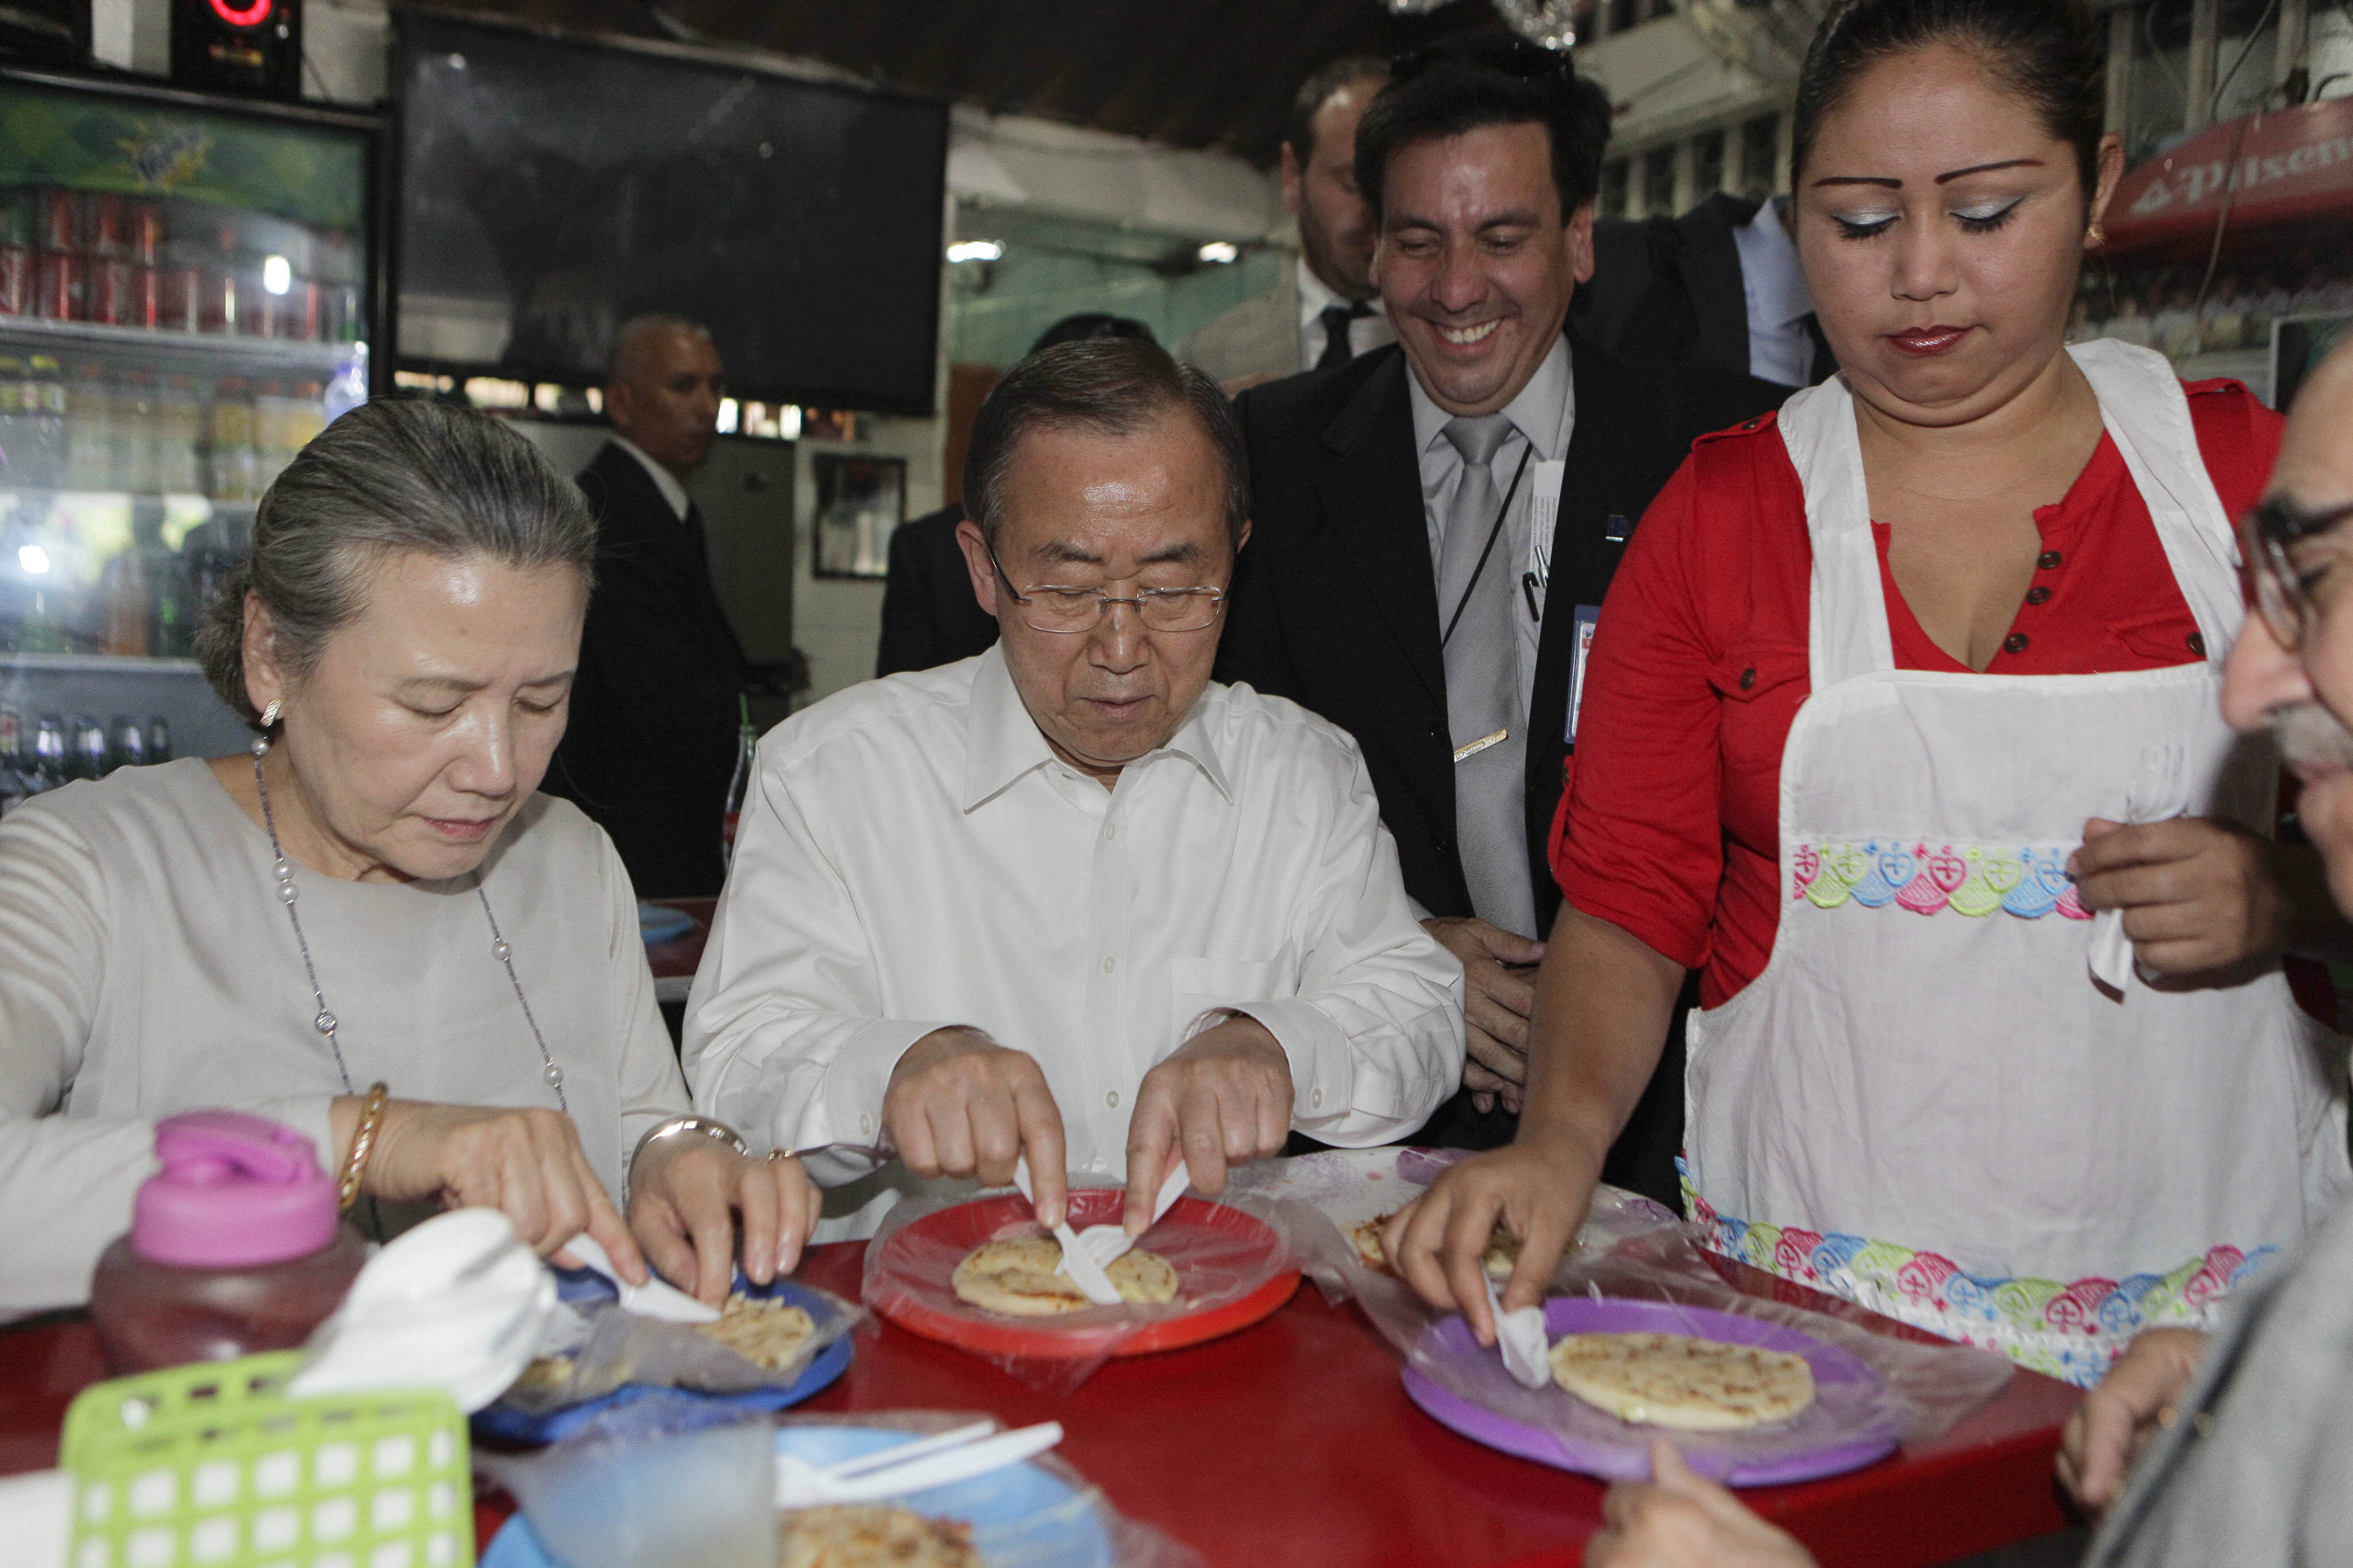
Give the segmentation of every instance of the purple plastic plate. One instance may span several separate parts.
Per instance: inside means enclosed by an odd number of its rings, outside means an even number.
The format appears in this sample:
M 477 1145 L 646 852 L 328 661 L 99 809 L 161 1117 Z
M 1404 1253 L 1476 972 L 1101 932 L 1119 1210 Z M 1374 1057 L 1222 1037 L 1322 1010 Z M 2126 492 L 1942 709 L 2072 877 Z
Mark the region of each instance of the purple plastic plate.
M 1570 1436 L 1498 1413 L 1449 1390 L 1409 1363 L 1402 1374 L 1408 1394 L 1437 1421 L 1478 1442 L 1541 1463 L 1610 1480 L 1648 1479 L 1650 1443 L 1662 1436 L 1673 1443 L 1694 1469 L 1736 1487 L 1788 1484 L 1856 1469 L 1885 1457 L 1897 1447 L 1880 1378 L 1850 1352 L 1812 1336 L 1754 1318 L 1663 1302 L 1562 1297 L 1545 1305 L 1549 1336 L 1581 1332 L 1657 1332 L 1686 1334 L 1803 1355 L 1816 1381 L 1817 1403 L 1790 1420 L 1741 1434 L 1701 1434 L 1626 1424 L 1578 1401 L 1571 1424 L 1584 1429 Z M 1518 1398 L 1575 1400 L 1560 1389 L 1525 1391 L 1504 1373 L 1498 1352 L 1479 1347 L 1463 1318 L 1453 1314 L 1431 1326 L 1418 1347 L 1426 1355 L 1462 1364 L 1464 1385 L 1491 1384 L 1505 1404 Z

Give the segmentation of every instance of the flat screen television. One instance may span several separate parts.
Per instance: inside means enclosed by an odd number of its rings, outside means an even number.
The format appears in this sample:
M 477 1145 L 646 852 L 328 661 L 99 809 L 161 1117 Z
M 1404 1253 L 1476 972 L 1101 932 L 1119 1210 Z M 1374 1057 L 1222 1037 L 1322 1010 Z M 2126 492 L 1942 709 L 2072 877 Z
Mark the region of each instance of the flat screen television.
M 396 342 L 399 363 L 415 369 L 591 384 L 600 381 L 617 326 L 638 312 L 676 311 L 710 326 L 737 395 L 820 406 L 927 415 L 934 407 L 948 112 L 944 103 L 807 80 L 644 47 L 598 43 L 396 10 L 396 87 L 400 131 Z

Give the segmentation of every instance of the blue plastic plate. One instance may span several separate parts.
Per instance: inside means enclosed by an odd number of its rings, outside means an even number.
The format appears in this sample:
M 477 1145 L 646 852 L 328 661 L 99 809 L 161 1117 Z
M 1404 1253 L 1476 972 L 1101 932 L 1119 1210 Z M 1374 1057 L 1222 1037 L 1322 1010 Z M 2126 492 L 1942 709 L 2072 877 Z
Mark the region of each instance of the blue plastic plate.
M 1109 1568 L 1113 1561 L 1113 1544 L 1091 1494 L 1034 1462 L 892 1500 L 894 1504 L 925 1515 L 955 1519 L 973 1526 L 975 1546 L 987 1564 L 1018 1564 L 1020 1568 Z M 877 1427 L 794 1426 L 777 1430 L 777 1448 L 814 1463 L 830 1463 L 910 1440 L 912 1434 Z M 566 1568 L 548 1552 L 520 1514 L 501 1530 L 480 1558 L 480 1568 Z
M 470 1417 L 475 1433 L 511 1443 L 543 1444 L 563 1439 L 594 1414 L 636 1401 L 654 1391 L 643 1385 L 627 1384 L 608 1394 L 554 1411 L 534 1414 L 495 1403 Z M 786 1387 L 765 1386 L 738 1393 L 688 1392 L 714 1403 L 752 1410 L 771 1411 L 786 1408 L 823 1390 L 842 1375 L 852 1357 L 851 1336 L 845 1334 L 824 1348 L 794 1384 Z M 790 1279 L 779 1278 L 765 1287 L 752 1286 L 739 1272 L 734 1288 L 755 1297 L 778 1299 L 805 1308 L 821 1329 L 837 1310 L 828 1299 Z M 568 1303 L 616 1299 L 611 1283 L 591 1270 L 557 1270 L 559 1296 Z

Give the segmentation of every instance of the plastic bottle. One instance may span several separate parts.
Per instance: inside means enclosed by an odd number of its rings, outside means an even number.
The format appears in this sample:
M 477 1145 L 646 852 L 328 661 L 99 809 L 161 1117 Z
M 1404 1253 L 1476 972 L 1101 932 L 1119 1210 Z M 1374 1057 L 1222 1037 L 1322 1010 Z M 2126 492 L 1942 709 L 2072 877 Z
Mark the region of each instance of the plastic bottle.
M 739 694 L 739 738 L 738 755 L 724 802 L 722 825 L 722 843 L 723 863 L 731 867 L 740 816 L 755 761 L 758 734 L 748 715 L 748 698 Z
M 155 1150 L 164 1169 L 138 1189 L 131 1230 L 103 1252 L 91 1279 L 90 1307 L 110 1368 L 116 1375 L 298 1346 L 339 1306 L 366 1257 L 358 1234 L 338 1222 L 335 1185 L 321 1168 L 311 1141 L 280 1124 L 237 1111 L 184 1113 L 157 1122 Z
M 211 411 L 209 453 L 210 480 L 208 493 L 215 500 L 250 500 L 259 494 L 255 485 L 254 404 L 241 378 L 227 377 L 218 384 Z
M 40 488 L 62 488 L 67 445 L 66 437 L 67 395 L 61 368 L 56 358 L 46 355 L 30 356 L 24 402 L 26 417 L 32 426 L 31 444 L 37 478 L 31 482 Z
M 151 765 L 174 760 L 169 725 L 165 715 L 152 715 L 148 723 L 146 745 L 148 761 Z
M 159 399 L 155 446 L 156 489 L 164 495 L 202 493 L 198 449 L 202 442 L 202 414 L 192 382 L 185 374 L 167 376 Z
M 21 717 L 15 709 L 0 707 L 0 816 L 4 816 L 33 791 L 24 773 L 22 753 L 24 740 Z
M 92 363 L 79 365 L 67 401 L 65 489 L 77 491 L 103 491 L 113 488 L 113 396 L 101 366 Z
M 144 765 L 147 762 L 145 731 L 135 719 L 127 715 L 116 715 L 111 721 L 111 746 L 110 763 L 111 767 Z
M 34 752 L 26 775 L 29 793 L 37 793 L 56 788 L 67 782 L 67 744 L 65 737 L 65 721 L 57 713 L 46 713 L 39 716 L 37 725 Z
M 26 370 L 21 359 L 0 356 L 0 482 L 14 488 L 33 487 L 31 443 L 33 426 L 25 410 Z

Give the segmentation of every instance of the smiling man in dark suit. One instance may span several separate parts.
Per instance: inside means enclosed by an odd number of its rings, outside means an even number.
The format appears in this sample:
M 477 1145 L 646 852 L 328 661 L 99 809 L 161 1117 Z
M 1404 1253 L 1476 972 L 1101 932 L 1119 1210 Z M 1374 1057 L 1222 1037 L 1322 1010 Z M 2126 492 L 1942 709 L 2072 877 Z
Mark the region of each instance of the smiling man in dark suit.
M 679 316 L 649 315 L 626 321 L 617 333 L 604 397 L 614 435 L 577 479 L 599 521 L 597 579 L 587 614 L 566 731 L 543 788 L 574 801 L 610 836 L 641 897 L 713 896 L 723 883 L 722 815 L 736 754 L 746 660 L 712 584 L 701 518 L 684 486 L 712 450 L 724 384 L 721 358 L 706 328 Z
M 1352 731 L 1361 745 L 1419 914 L 1465 966 L 1469 1057 L 1462 1093 L 1423 1131 L 1425 1139 L 1481 1148 L 1510 1138 L 1524 1079 L 1534 965 L 1559 900 L 1544 852 L 1569 746 L 1580 626 L 1589 626 L 1632 525 L 1699 434 L 1778 401 L 1749 383 L 1710 384 L 1706 396 L 1641 375 L 1563 332 L 1574 290 L 1592 272 L 1592 204 L 1609 131 L 1606 103 L 1577 81 L 1567 57 L 1499 37 L 1444 45 L 1402 62 L 1358 129 L 1358 179 L 1379 223 L 1375 273 L 1399 345 L 1246 394 L 1238 405 L 1250 449 L 1255 537 L 1242 559 L 1219 674 L 1298 700 Z M 1681 1089 L 1663 1068 L 1653 1114 L 1638 1113 L 1616 1180 L 1672 1197 Z

